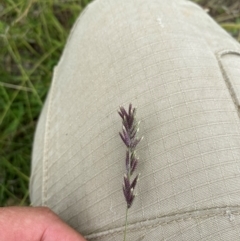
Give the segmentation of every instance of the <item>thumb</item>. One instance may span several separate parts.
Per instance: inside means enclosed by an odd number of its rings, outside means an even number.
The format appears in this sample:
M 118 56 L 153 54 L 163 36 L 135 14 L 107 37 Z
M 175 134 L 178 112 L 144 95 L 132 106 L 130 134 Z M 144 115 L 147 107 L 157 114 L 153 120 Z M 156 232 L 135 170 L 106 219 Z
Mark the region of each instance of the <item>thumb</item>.
M 0 226 L 1 240 L 12 241 L 24 240 L 25 241 L 86 241 L 81 235 L 65 223 L 55 214 L 51 210 L 47 208 L 41 207 L 9 207 L 5 208 L 0 208 Z

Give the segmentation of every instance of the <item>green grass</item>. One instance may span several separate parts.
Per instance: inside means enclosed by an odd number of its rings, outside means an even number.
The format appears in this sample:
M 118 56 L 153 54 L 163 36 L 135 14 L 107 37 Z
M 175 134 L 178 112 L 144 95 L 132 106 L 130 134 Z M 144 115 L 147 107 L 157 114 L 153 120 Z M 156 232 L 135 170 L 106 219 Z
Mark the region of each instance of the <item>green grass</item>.
M 19 205 L 29 205 L 28 186 L 30 170 L 31 153 L 34 133 L 38 117 L 51 82 L 53 68 L 57 63 L 66 41 L 69 32 L 76 18 L 90 0 L 75 1 L 71 0 L 5 0 L 0 2 L 0 59 L 2 64 L 0 66 L 0 206 Z M 223 1 L 211 0 L 213 1 L 194 0 L 206 8 L 209 8 L 210 14 L 237 39 L 240 40 L 240 8 L 236 4 L 237 1 Z
M 0 57 L 2 65 L 0 65 L 0 206 L 17 205 L 29 205 L 28 188 L 32 143 L 37 120 L 49 87 L 52 76 L 52 70 L 58 61 L 70 29 L 79 14 L 89 1 L 65 1 L 41 0 L 37 1 L 29 0 L 6 0 L 0 4 Z

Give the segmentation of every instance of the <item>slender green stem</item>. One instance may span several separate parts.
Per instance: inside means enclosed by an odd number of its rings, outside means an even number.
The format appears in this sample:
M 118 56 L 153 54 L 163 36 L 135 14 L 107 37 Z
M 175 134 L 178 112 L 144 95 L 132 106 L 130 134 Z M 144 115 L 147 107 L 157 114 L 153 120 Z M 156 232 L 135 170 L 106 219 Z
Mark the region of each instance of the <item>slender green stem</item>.
M 127 225 L 128 213 L 128 206 L 126 209 L 125 225 L 124 236 L 124 237 L 123 241 L 126 241 Z

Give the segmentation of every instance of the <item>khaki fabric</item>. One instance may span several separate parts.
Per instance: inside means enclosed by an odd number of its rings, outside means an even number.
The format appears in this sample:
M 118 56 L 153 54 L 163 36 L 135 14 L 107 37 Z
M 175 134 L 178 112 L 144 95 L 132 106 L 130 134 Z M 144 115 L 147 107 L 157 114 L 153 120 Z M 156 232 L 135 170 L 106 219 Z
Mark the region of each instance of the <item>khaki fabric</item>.
M 125 148 L 118 133 L 121 129 L 121 120 L 117 112 L 120 104 L 126 107 L 130 103 L 138 107 L 137 118 L 141 120 L 139 136 L 143 135 L 144 139 L 138 146 L 139 165 L 137 170 L 141 175 L 137 188 L 138 195 L 129 211 L 129 227 L 127 239 L 132 241 L 169 240 L 173 241 L 220 240 L 240 240 L 240 124 L 239 115 L 240 81 L 240 45 L 211 19 L 201 8 L 189 1 L 181 0 L 95 0 L 85 10 L 74 25 L 61 58 L 54 71 L 53 81 L 36 130 L 33 153 L 30 191 L 32 204 L 48 206 L 70 225 L 83 234 L 88 240 L 113 241 L 123 240 L 126 204 L 122 192 L 122 186 L 124 170 Z

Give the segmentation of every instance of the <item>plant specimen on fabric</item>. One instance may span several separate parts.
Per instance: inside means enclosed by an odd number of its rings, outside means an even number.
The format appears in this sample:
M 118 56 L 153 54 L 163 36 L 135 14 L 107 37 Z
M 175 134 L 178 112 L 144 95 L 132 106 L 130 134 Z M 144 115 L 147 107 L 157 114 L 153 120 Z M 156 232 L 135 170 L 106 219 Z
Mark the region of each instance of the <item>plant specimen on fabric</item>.
M 136 147 L 143 137 L 139 138 L 136 136 L 139 130 L 139 126 L 140 122 L 137 122 L 136 117 L 136 108 L 132 108 L 132 104 L 129 104 L 128 112 L 123 108 L 125 107 L 120 106 L 119 114 L 122 119 L 122 132 L 118 132 L 121 138 L 126 147 L 126 155 L 125 159 L 126 173 L 124 174 L 123 189 L 123 193 L 127 204 L 126 211 L 125 226 L 124 237 L 124 241 L 126 240 L 127 225 L 128 215 L 128 210 L 132 205 L 136 195 L 135 190 L 136 185 L 139 179 L 139 173 L 133 179 L 132 177 L 139 161 L 139 159 L 136 154 Z

